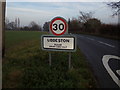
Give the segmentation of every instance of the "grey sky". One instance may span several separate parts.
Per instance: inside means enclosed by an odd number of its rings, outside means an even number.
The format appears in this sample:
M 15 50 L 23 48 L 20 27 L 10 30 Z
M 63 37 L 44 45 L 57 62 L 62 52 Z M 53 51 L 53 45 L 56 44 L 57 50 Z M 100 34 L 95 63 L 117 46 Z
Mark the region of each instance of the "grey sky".
M 27 25 L 32 21 L 34 21 L 39 24 L 42 25 L 47 21 L 50 21 L 53 17 L 57 16 L 61 16 L 68 20 L 68 18 L 76 17 L 76 19 L 79 15 L 79 11 L 90 12 L 90 11 L 94 12 L 94 13 L 93 17 L 97 18 L 102 21 L 100 22 L 111 24 L 117 23 L 118 20 L 117 16 L 113 18 L 112 16 L 111 18 L 111 16 L 113 12 L 111 8 L 105 4 L 109 2 L 104 3 L 106 2 L 15 2 L 17 3 L 13 2 L 8 2 L 7 4 L 7 8 L 6 13 L 7 11 L 6 17 L 10 19 L 10 21 L 12 21 L 16 20 L 14 19 L 19 17 L 21 21 L 21 26 L 23 26 Z

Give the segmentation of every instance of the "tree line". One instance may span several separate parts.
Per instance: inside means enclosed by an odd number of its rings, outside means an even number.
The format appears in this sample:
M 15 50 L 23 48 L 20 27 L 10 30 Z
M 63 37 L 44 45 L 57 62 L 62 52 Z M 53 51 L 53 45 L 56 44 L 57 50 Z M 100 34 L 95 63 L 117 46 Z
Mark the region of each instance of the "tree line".
M 106 24 L 102 23 L 99 19 L 93 17 L 93 14 L 95 13 L 91 12 L 87 12 L 79 11 L 79 15 L 76 19 L 75 17 L 71 18 L 70 18 L 67 20 L 68 24 L 68 29 L 69 33 L 82 33 L 97 34 L 103 35 L 116 36 L 116 35 L 119 36 L 120 34 L 120 26 L 119 22 L 118 24 Z M 20 27 L 20 19 L 18 18 L 15 19 L 15 21 L 10 22 L 9 19 L 6 18 L 5 25 L 6 23 L 6 30 L 19 30 L 34 31 L 41 31 L 41 30 L 45 31 L 49 31 L 49 27 L 50 21 L 45 22 L 43 26 L 44 27 L 40 27 L 42 26 L 33 21 L 31 22 L 30 23 L 28 26 Z M 116 13 L 115 11 L 112 16 L 118 15 L 119 17 L 120 8 L 119 10 L 120 6 L 120 1 L 118 2 L 113 2 L 106 4 L 109 6 L 113 9 L 115 9 Z
M 84 33 L 93 34 L 107 36 L 114 36 L 118 38 L 120 35 L 120 1 L 116 2 L 111 2 L 107 4 L 109 7 L 113 9 L 113 15 L 111 16 L 118 16 L 118 24 L 106 24 L 102 23 L 99 19 L 93 17 L 93 14 L 95 13 L 91 12 L 87 12 L 79 11 L 79 15 L 76 19 L 74 16 L 71 20 L 69 17 L 68 22 L 68 29 L 69 33 Z M 49 31 L 49 25 L 50 21 L 46 22 L 45 23 L 43 26 L 44 31 Z
M 94 12 L 93 14 L 93 12 L 88 12 L 88 13 L 81 11 L 79 11 L 79 15 L 76 19 L 74 16 L 71 20 L 70 18 L 67 20 L 68 24 L 68 32 L 71 33 L 84 33 L 102 35 L 108 35 L 113 36 L 120 35 L 120 25 L 116 24 L 106 24 L 102 23 L 99 19 L 93 17 Z M 49 31 L 49 25 L 50 21 L 46 22 L 45 23 L 43 26 L 43 30 L 45 31 Z
M 68 29 L 69 33 L 86 33 L 95 34 L 112 35 L 110 36 L 120 35 L 120 25 L 114 24 L 116 25 L 110 24 L 104 24 L 98 19 L 93 17 L 93 14 L 95 13 L 91 12 L 87 12 L 79 11 L 79 15 L 76 19 L 75 17 L 71 18 L 70 18 L 67 20 L 68 24 Z M 10 23 L 9 19 L 6 18 L 5 22 L 6 28 L 6 30 L 15 30 L 30 31 L 47 31 L 47 32 L 49 31 L 49 27 L 50 21 L 44 23 L 43 27 L 42 27 L 38 24 L 35 22 L 34 21 L 30 22 L 28 26 L 20 27 L 20 19 L 18 18 L 15 19 L 15 21 L 11 21 Z
M 41 25 L 37 24 L 35 21 L 31 21 L 28 26 L 25 26 L 21 27 L 20 24 L 20 19 L 18 18 L 15 19 L 15 21 L 10 21 L 7 17 L 5 20 L 5 26 L 6 30 L 14 30 L 18 31 L 16 30 L 29 31 L 41 31 L 42 29 Z

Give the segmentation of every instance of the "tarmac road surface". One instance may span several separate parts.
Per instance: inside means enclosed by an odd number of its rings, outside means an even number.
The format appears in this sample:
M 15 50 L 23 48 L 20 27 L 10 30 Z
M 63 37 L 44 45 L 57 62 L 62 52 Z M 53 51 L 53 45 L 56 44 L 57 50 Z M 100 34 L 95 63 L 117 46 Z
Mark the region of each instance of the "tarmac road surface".
M 120 88 L 120 41 L 108 39 L 103 38 L 94 36 L 87 35 L 75 34 L 77 38 L 77 43 L 78 47 L 79 47 L 86 57 L 88 61 L 89 64 L 90 62 L 90 66 L 91 66 L 95 76 L 96 77 L 100 88 Z

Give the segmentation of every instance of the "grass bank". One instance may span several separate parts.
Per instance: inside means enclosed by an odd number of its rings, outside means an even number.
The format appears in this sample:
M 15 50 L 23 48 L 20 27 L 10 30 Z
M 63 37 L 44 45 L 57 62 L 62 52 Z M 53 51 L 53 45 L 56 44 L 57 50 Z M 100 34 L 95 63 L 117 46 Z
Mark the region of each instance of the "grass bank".
M 51 52 L 52 54 L 52 65 L 50 68 L 48 61 L 48 53 L 47 51 L 43 51 L 40 46 L 41 45 L 40 38 L 41 35 L 47 33 L 37 32 L 17 32 L 14 31 L 10 32 L 6 32 L 6 45 L 7 49 L 5 55 L 5 57 L 3 61 L 3 88 L 95 88 L 97 87 L 96 82 L 87 62 L 86 61 L 84 56 L 81 52 L 80 49 L 77 49 L 77 51 L 73 53 L 72 54 L 72 67 L 69 71 L 68 68 L 68 53 L 66 52 Z

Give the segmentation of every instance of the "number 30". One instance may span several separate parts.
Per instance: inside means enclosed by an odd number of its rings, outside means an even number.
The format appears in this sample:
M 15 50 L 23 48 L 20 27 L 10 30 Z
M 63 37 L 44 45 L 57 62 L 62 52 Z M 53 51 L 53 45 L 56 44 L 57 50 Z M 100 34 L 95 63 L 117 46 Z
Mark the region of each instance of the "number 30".
M 59 27 L 59 30 L 62 30 L 60 31 L 64 30 L 64 24 L 62 23 L 58 24 L 60 25 L 56 24 L 53 24 L 54 28 L 53 29 L 54 31 L 58 30 Z

